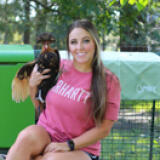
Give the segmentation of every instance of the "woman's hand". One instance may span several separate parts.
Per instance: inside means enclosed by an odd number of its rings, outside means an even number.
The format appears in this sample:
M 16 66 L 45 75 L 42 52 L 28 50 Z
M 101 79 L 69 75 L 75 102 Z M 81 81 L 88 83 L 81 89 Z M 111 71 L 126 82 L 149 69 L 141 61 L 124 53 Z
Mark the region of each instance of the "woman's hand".
M 45 148 L 44 153 L 51 152 L 63 152 L 70 151 L 70 150 L 67 143 L 66 142 L 60 143 L 52 142 Z
M 29 91 L 31 99 L 36 109 L 37 108 L 41 105 L 40 104 L 39 101 L 35 99 L 35 95 L 37 91 L 37 87 L 41 82 L 42 80 L 50 77 L 50 75 L 42 75 L 49 72 L 51 70 L 49 69 L 45 69 L 41 74 L 38 70 L 38 66 L 37 63 L 34 67 L 29 80 L 29 90 L 31 91 Z
M 37 63 L 34 67 L 29 80 L 29 85 L 32 89 L 32 87 L 36 87 L 40 84 L 43 79 L 46 79 L 50 77 L 50 75 L 44 75 L 44 74 L 49 72 L 51 70 L 49 69 L 42 70 L 44 71 L 42 73 L 38 72 L 38 67 Z

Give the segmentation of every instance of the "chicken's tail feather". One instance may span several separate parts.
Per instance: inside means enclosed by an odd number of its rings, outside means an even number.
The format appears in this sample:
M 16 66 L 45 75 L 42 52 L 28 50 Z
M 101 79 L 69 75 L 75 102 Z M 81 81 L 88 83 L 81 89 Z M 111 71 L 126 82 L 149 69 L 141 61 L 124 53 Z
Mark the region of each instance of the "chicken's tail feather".
M 13 79 L 12 84 L 12 99 L 18 103 L 21 101 L 24 101 L 29 95 L 29 78 L 24 78 L 23 80 L 19 80 L 17 77 L 17 76 Z

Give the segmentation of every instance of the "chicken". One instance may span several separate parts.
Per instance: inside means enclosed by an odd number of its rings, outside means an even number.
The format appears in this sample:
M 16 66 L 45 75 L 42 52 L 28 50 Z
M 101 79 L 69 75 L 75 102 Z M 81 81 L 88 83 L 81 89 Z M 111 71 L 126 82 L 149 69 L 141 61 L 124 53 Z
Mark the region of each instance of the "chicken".
M 52 70 L 48 73 L 50 76 L 49 78 L 42 80 L 42 82 L 38 85 L 37 92 L 35 96 L 35 98 L 39 100 L 42 104 L 45 104 L 45 99 L 48 92 L 50 88 L 54 86 L 56 83 L 57 82 L 60 71 L 60 58 L 59 51 L 56 49 L 54 49 L 49 46 L 50 44 L 51 43 L 55 41 L 54 37 L 49 33 L 44 33 L 39 36 L 38 35 L 37 41 L 38 43 L 42 43 L 42 49 L 40 55 L 34 60 L 25 64 L 19 69 L 14 78 L 12 82 L 12 99 L 18 103 L 18 102 L 23 101 L 29 96 L 29 79 L 31 75 L 33 69 L 36 63 L 38 66 L 38 71 L 41 73 L 44 69 L 48 69 Z

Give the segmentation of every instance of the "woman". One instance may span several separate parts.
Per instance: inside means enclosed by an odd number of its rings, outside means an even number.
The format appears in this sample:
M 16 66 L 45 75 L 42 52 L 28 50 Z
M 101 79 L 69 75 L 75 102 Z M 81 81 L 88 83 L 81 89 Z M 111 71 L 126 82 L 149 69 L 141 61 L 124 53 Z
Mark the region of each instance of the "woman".
M 38 123 L 39 124 L 30 126 L 23 130 L 19 135 L 16 141 L 8 152 L 7 160 L 63 160 L 98 160 L 100 153 L 100 140 L 108 135 L 113 125 L 118 118 L 118 114 L 120 105 L 120 85 L 116 76 L 107 69 L 105 69 L 100 58 L 100 48 L 98 36 L 96 30 L 90 21 L 86 20 L 77 20 L 70 26 L 67 37 L 67 43 L 68 51 L 73 56 L 73 60 L 62 60 L 61 64 L 61 68 L 63 68 L 63 72 L 60 77 L 56 85 L 48 93 L 46 99 L 46 109 L 41 112 Z M 35 100 L 36 87 L 42 80 L 49 77 L 48 75 L 42 75 L 49 71 L 47 68 L 41 75 L 37 70 L 37 66 L 35 66 L 30 79 L 30 94 L 35 107 L 40 106 L 39 102 Z

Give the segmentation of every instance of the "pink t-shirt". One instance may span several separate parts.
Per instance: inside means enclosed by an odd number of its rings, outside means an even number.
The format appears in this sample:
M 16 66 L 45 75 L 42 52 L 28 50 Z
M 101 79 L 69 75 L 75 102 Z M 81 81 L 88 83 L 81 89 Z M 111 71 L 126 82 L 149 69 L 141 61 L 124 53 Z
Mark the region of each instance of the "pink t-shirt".
M 71 60 L 62 60 L 61 65 L 63 68 L 63 72 L 59 79 L 57 83 L 48 93 L 46 99 L 46 108 L 41 114 L 39 118 L 38 124 L 44 127 L 49 133 L 51 137 L 53 142 L 63 142 L 69 139 L 71 139 L 79 136 L 86 131 L 96 126 L 93 119 L 91 116 L 90 87 L 92 75 L 92 72 L 84 73 L 79 71 L 74 68 Z M 107 106 L 107 110 L 105 115 L 105 119 L 112 120 L 118 120 L 118 114 L 120 106 L 120 86 L 119 81 L 115 75 L 106 69 L 107 77 L 106 81 L 107 83 L 108 102 Z M 82 149 L 83 150 L 96 155 L 100 155 L 100 140 L 98 142 Z

